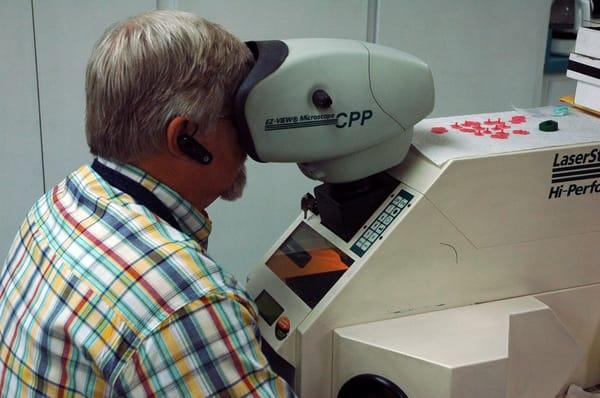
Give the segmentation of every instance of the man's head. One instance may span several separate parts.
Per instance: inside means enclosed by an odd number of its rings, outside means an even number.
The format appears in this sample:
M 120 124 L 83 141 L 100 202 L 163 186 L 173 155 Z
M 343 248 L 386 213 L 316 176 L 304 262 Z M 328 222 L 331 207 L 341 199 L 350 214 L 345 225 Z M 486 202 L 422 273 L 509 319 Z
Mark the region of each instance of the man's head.
M 191 14 L 175 11 L 154 11 L 138 15 L 107 30 L 94 49 L 89 61 L 86 74 L 86 135 L 92 154 L 114 160 L 136 164 L 169 185 L 197 206 L 206 206 L 218 196 L 233 200 L 240 196 L 245 178 L 243 163 L 245 158 L 230 117 L 233 97 L 240 82 L 246 75 L 252 63 L 252 54 L 241 41 L 218 25 Z M 189 135 L 212 154 L 214 160 L 208 165 L 203 165 L 183 152 L 177 142 L 180 135 Z

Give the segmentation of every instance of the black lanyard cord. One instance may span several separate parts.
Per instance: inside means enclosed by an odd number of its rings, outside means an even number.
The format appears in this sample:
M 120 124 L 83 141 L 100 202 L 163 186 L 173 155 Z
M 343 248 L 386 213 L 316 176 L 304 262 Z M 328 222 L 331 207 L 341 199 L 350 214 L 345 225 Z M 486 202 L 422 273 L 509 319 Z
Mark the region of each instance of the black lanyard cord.
M 95 159 L 90 167 L 112 186 L 129 195 L 139 204 L 145 207 L 158 216 L 169 223 L 174 228 L 181 231 L 182 230 L 169 209 L 150 191 L 137 182 L 113 169 L 104 165 Z

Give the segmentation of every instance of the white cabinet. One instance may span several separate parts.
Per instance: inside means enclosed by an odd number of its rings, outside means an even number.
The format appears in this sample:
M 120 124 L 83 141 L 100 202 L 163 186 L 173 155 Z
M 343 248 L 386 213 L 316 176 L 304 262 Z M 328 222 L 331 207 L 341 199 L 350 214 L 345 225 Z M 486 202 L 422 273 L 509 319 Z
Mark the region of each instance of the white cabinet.
M 0 18 L 0 117 L 0 267 L 3 262 L 12 241 L 27 212 L 33 203 L 43 192 L 42 164 L 36 81 L 36 70 L 31 3 L 27 1 L 10 1 L 3 4 Z
M 434 115 L 455 115 L 510 110 L 513 106 L 526 108 L 539 105 L 541 101 L 543 66 L 551 0 L 379 0 L 377 32 L 377 42 L 384 45 L 395 47 L 416 55 L 424 60 L 432 69 L 436 92 Z
M 50 188 L 61 180 L 74 169 L 91 160 L 85 138 L 84 121 L 85 99 L 84 82 L 85 68 L 94 44 L 100 37 L 107 27 L 132 15 L 155 8 L 156 2 L 152 0 L 114 0 L 92 1 L 62 0 L 45 1 L 33 0 L 36 38 L 41 119 L 44 153 L 44 165 L 46 177 L 46 189 Z

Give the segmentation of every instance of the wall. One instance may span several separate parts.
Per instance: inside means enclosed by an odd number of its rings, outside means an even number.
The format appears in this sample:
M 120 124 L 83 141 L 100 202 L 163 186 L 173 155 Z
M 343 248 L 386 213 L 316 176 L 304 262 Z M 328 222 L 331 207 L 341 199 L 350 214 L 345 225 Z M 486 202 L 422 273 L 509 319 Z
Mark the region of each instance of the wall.
M 155 0 L 122 1 L 118 0 L 88 1 L 64 0 L 33 0 L 34 8 L 38 70 L 41 123 L 44 140 L 44 154 L 45 188 L 49 189 L 65 177 L 65 175 L 82 164 L 91 161 L 84 135 L 84 113 L 85 105 L 84 82 L 85 67 L 93 46 L 107 27 L 116 22 L 138 13 L 155 8 Z
M 11 3 L 0 15 L 1 51 L 9 53 L 0 65 L 0 86 L 5 94 L 0 100 L 2 149 L 0 183 L 3 190 L 2 223 L 0 227 L 0 257 L 4 257 L 16 227 L 35 198 L 55 184 L 73 169 L 90 160 L 83 133 L 84 89 L 84 68 L 93 44 L 110 24 L 142 11 L 157 8 L 175 8 L 196 13 L 221 24 L 244 39 L 307 37 L 334 37 L 373 41 L 402 49 L 420 56 L 432 66 L 437 91 L 435 115 L 460 114 L 509 109 L 511 104 L 527 107 L 540 104 L 543 57 L 550 0 L 455 0 L 306 0 L 302 1 L 282 0 L 120 0 L 95 1 L 59 0 L 49 1 L 31 0 Z M 245 197 L 234 203 L 216 203 L 208 209 L 215 224 L 208 251 L 241 280 L 299 212 L 300 197 L 316 185 L 301 174 L 293 164 L 259 164 L 249 161 L 249 180 Z
M 550 8 L 552 0 L 463 0 L 459 1 L 437 0 L 379 0 L 377 36 L 377 43 L 401 49 L 422 58 L 432 70 L 436 92 L 436 103 L 433 116 L 443 116 L 511 110 L 513 105 L 519 108 L 529 108 L 541 102 L 542 79 Z
M 0 17 L 0 98 L 0 204 L 0 265 L 4 258 L 19 226 L 34 200 L 43 193 L 42 157 L 38 105 L 34 39 L 31 3 L 24 1 L 11 1 L 3 5 Z

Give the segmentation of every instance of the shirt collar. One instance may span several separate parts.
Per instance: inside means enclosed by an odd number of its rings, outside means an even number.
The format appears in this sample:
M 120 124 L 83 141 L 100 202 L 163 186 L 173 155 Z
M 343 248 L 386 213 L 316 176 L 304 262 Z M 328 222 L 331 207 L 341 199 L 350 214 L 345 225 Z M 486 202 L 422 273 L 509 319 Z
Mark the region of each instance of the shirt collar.
M 203 210 L 196 209 L 193 205 L 172 189 L 144 171 L 130 164 L 114 162 L 100 157 L 96 159 L 104 165 L 118 172 L 144 187 L 157 197 L 170 211 L 184 233 L 188 234 L 195 238 L 201 245 L 204 250 L 206 250 L 208 238 L 211 231 L 212 225 L 207 213 Z

